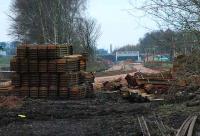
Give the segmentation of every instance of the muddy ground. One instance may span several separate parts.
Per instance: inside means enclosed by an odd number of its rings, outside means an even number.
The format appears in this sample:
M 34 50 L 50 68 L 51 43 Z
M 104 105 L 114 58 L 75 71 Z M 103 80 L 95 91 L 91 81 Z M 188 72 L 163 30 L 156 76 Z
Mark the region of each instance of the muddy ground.
M 169 129 L 173 131 L 171 134 L 172 136 L 175 129 L 179 128 L 185 119 L 192 113 L 198 112 L 200 109 L 199 107 L 194 107 L 190 108 L 185 106 L 185 104 L 174 104 L 162 102 L 146 103 L 130 103 L 126 100 L 121 99 L 121 97 L 117 94 L 106 94 L 98 93 L 95 98 L 86 99 L 82 100 L 70 100 L 66 101 L 52 100 L 40 100 L 24 99 L 23 106 L 15 109 L 0 108 L 0 135 L 3 136 L 140 136 L 142 135 L 138 121 L 136 117 L 144 116 L 150 128 L 150 131 L 153 136 L 162 135 L 153 123 L 155 122 L 155 118 L 159 118 Z M 19 115 L 25 115 L 26 118 L 17 117 Z

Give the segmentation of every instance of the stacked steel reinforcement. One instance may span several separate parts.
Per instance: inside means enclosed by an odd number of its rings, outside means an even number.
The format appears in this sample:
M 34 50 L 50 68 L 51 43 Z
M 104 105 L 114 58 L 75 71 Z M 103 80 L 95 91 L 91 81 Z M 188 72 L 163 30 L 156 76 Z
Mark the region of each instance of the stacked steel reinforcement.
M 85 72 L 86 70 L 86 59 L 85 55 L 73 55 L 73 50 L 72 46 L 66 45 L 20 45 L 17 49 L 17 56 L 13 57 L 11 61 L 11 71 L 15 71 L 12 78 L 12 83 L 14 87 L 14 90 L 16 94 L 22 97 L 41 98 L 65 98 L 63 99 L 72 98 L 76 99 L 83 98 L 93 95 L 93 86 L 94 78 L 93 74 Z

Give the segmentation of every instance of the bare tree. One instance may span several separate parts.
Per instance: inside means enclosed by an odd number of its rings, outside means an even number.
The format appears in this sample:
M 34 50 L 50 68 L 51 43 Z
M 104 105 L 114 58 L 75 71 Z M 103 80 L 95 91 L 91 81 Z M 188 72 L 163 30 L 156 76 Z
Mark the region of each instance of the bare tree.
M 85 6 L 86 1 L 84 0 L 15 0 L 11 8 L 14 14 L 14 16 L 12 16 L 14 22 L 11 28 L 12 28 L 13 32 L 21 41 L 41 43 L 71 43 L 73 36 L 75 36 L 74 28 L 76 25 L 78 19 L 82 18 L 82 14 L 84 14 Z
M 11 8 L 13 14 L 14 15 L 10 17 L 13 19 L 12 29 L 12 33 L 16 38 L 22 42 L 33 43 L 49 43 L 58 44 L 67 43 L 76 46 L 74 50 L 78 53 L 83 52 L 88 52 L 92 57 L 95 52 L 97 39 L 100 35 L 100 28 L 94 19 L 87 19 L 85 12 L 86 8 L 87 0 L 14 0 L 13 4 Z
M 200 33 L 199 34 L 200 28 L 200 19 L 199 21 L 200 15 L 200 1 L 198 0 L 145 0 L 142 6 L 136 7 L 139 10 L 141 10 L 145 12 L 145 14 L 153 17 L 156 18 L 157 23 L 161 26 L 165 26 L 165 27 L 183 31 L 189 32 L 193 32 L 196 36 L 196 38 L 198 38 Z M 130 2 L 134 7 L 134 4 L 133 0 L 130 0 Z
M 94 52 L 96 49 L 96 44 L 98 39 L 100 35 L 100 26 L 98 25 L 97 24 L 95 20 L 93 19 L 81 19 L 81 21 L 79 21 L 78 28 L 77 33 L 78 31 L 77 35 L 80 41 L 82 46 L 85 51 L 86 52 L 90 52 L 90 56 L 94 56 L 95 52 Z

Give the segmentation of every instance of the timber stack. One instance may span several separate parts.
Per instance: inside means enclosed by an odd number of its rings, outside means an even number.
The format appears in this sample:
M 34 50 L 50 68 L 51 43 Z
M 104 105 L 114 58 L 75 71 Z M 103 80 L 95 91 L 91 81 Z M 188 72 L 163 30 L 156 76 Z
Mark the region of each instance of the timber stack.
M 13 57 L 11 61 L 11 71 L 15 71 L 12 77 L 12 84 L 14 87 L 15 94 L 16 94 L 22 97 L 41 98 L 61 98 L 65 99 L 72 98 L 76 99 L 83 98 L 87 97 L 92 95 L 93 91 L 93 87 L 94 77 L 92 73 L 86 73 L 86 55 L 73 55 L 73 50 L 72 46 L 68 45 L 20 45 L 17 49 L 17 56 Z

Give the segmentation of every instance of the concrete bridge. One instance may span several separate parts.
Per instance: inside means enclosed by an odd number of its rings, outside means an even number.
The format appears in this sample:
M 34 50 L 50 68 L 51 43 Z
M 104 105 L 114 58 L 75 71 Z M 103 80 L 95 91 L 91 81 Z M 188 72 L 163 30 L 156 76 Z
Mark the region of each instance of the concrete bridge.
M 140 55 L 139 51 L 119 51 L 117 52 L 116 53 L 116 61 L 125 60 L 123 59 L 128 59 L 140 61 Z

